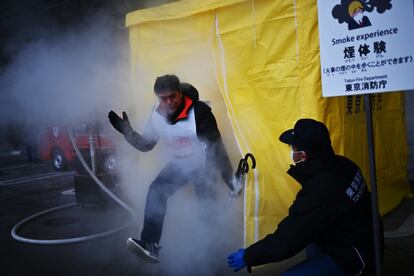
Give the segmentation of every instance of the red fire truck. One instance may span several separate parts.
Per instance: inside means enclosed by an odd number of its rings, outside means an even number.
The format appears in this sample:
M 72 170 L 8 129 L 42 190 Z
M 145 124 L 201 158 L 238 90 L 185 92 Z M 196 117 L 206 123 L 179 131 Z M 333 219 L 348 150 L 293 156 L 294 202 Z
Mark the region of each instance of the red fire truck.
M 52 160 L 53 166 L 57 171 L 67 170 L 71 166 L 76 166 L 76 155 L 69 137 L 67 127 L 56 125 L 45 128 L 45 129 L 39 138 L 39 149 L 40 155 L 43 160 Z M 115 172 L 116 166 L 115 149 L 114 142 L 115 134 L 105 130 L 103 131 L 94 133 L 92 136 L 94 147 L 97 152 L 97 165 L 100 172 L 111 173 Z M 76 144 L 87 162 L 91 165 L 90 150 L 91 127 L 86 124 L 82 124 L 80 127 L 73 129 L 72 133 Z

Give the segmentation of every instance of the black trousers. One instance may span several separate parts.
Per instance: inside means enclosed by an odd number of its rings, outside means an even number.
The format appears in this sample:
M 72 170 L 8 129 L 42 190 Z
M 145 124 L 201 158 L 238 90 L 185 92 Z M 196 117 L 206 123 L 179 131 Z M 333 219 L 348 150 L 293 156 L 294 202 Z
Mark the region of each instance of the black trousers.
M 191 182 L 194 186 L 197 197 L 202 201 L 206 202 L 215 198 L 215 189 L 211 186 L 214 182 L 206 170 L 202 169 L 196 170 L 185 174 L 182 169 L 173 163 L 169 163 L 164 167 L 156 178 L 150 185 L 146 200 L 144 220 L 144 225 L 141 234 L 141 240 L 150 243 L 154 242 L 159 243 L 161 237 L 163 224 L 167 208 L 167 204 L 168 198 L 184 185 Z

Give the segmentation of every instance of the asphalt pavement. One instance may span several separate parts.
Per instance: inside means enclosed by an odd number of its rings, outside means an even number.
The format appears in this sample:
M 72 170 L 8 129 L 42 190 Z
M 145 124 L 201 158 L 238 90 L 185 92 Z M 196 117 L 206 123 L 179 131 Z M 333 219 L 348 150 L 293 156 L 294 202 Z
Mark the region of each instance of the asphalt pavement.
M 225 257 L 228 252 L 219 252 L 220 244 L 211 250 L 223 261 L 210 265 L 201 259 L 192 259 L 192 255 L 185 260 L 186 266 L 176 265 L 182 261 L 169 256 L 167 266 L 148 265 L 126 250 L 125 241 L 129 236 L 138 234 L 137 223 L 106 237 L 80 243 L 56 245 L 37 245 L 24 243 L 14 240 L 10 234 L 11 229 L 20 221 L 39 212 L 52 208 L 76 202 L 73 187 L 74 171 L 55 172 L 50 163 L 40 161 L 32 163 L 17 157 L 1 157 L 0 165 L 0 275 L 247 275 L 245 271 L 234 273 L 226 267 Z M 126 212 L 113 204 L 109 203 L 99 207 L 75 205 L 40 217 L 20 228 L 18 233 L 24 237 L 46 239 L 61 239 L 103 232 L 132 220 Z M 396 209 L 384 217 L 385 249 L 383 275 L 414 275 L 414 198 L 405 198 Z M 303 252 L 294 258 L 282 263 L 262 267 L 254 270 L 252 275 L 277 275 L 287 267 L 304 256 Z M 163 253 L 170 254 L 171 250 Z M 168 269 L 175 266 L 175 270 Z

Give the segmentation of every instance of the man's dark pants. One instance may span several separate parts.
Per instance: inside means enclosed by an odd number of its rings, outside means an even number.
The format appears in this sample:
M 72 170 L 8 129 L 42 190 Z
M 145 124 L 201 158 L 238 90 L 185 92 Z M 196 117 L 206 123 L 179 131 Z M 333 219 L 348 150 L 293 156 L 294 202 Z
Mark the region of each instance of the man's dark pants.
M 160 240 L 161 236 L 164 219 L 166 212 L 168 198 L 184 185 L 189 182 L 193 183 L 197 197 L 202 201 L 207 201 L 215 198 L 215 191 L 211 185 L 213 182 L 204 169 L 200 169 L 187 173 L 186 173 L 179 167 L 172 163 L 168 163 L 151 184 L 147 195 L 146 202 L 143 229 L 141 233 L 141 240 L 150 243 L 154 242 L 158 244 Z

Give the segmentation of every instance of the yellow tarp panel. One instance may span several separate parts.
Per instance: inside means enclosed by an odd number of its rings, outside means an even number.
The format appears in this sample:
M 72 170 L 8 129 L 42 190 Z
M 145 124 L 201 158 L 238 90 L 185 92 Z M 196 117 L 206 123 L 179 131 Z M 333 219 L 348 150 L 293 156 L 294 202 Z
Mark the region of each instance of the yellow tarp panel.
M 167 73 L 174 73 L 199 88 L 202 100 L 209 100 L 217 117 L 233 162 L 248 151 L 255 154 L 258 165 L 256 172 L 250 172 L 245 192 L 246 244 L 250 244 L 275 229 L 276 225 L 287 214 L 287 210 L 300 187 L 286 173 L 290 163 L 288 147 L 277 140 L 281 132 L 292 127 L 299 118 L 308 117 L 324 121 L 330 130 L 335 151 L 350 158 L 360 165 L 367 179 L 369 180 L 364 103 L 361 96 L 325 98 L 321 96 L 319 49 L 316 0 L 277 1 L 269 0 L 239 1 L 181 1 L 150 9 L 138 11 L 128 14 L 126 23 L 129 28 L 133 76 L 139 83 L 136 102 L 142 115 L 149 113 L 148 103 L 153 103 L 152 87 L 155 77 Z M 409 192 L 406 170 L 407 151 L 403 93 L 377 94 L 373 99 L 373 107 L 378 186 L 381 214 L 386 213 L 396 206 Z

